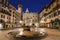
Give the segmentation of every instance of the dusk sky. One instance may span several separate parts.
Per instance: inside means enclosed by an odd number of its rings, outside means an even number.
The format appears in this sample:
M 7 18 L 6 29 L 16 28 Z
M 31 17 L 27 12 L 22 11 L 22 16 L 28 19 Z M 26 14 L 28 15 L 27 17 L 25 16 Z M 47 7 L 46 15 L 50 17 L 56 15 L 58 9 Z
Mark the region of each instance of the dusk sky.
M 38 12 L 42 10 L 46 5 L 47 4 L 48 5 L 53 1 L 51 0 L 9 0 L 9 4 L 10 3 L 16 8 L 18 8 L 18 3 L 22 3 L 23 7 L 23 12 L 27 11 L 26 10 L 27 7 L 30 13 L 31 12 Z

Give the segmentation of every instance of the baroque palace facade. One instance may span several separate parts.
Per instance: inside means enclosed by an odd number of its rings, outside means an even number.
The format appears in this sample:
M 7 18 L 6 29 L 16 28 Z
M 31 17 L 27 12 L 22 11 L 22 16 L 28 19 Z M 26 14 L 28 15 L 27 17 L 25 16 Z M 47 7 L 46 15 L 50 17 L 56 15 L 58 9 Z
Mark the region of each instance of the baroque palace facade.
M 50 4 L 43 9 L 40 13 L 40 17 L 39 15 L 40 19 L 40 26 L 43 26 L 51 28 L 60 28 L 60 0 L 54 0 L 50 3 L 52 4 Z
M 38 22 L 38 13 L 35 12 L 31 13 L 33 12 L 29 12 L 28 7 L 25 12 L 24 14 L 23 12 L 23 20 L 26 25 L 30 25 L 34 24 Z
M 4 26 L 0 27 L 1 28 L 7 29 L 11 28 L 20 27 L 20 23 L 18 22 L 22 19 L 20 17 L 22 16 L 20 15 L 22 12 L 22 6 L 20 6 L 21 4 L 18 5 L 18 10 L 16 10 L 16 8 L 7 1 L 9 0 L 0 0 L 0 23 Z M 19 13 L 19 11 L 20 11 L 20 12 Z

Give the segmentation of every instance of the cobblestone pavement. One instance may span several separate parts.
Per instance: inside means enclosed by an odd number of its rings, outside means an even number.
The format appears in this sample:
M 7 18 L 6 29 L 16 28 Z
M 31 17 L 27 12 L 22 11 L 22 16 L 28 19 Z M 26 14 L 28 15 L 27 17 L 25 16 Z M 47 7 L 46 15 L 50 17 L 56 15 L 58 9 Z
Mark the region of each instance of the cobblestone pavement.
M 38 40 L 60 40 L 60 31 L 53 29 L 47 29 L 46 27 L 46 32 L 48 35 L 44 38 Z M 16 29 L 12 30 L 0 30 L 0 40 L 12 40 L 8 38 L 10 37 L 7 37 L 7 33 L 11 31 L 17 30 L 19 29 Z M 35 40 L 36 40 L 36 39 L 35 38 Z

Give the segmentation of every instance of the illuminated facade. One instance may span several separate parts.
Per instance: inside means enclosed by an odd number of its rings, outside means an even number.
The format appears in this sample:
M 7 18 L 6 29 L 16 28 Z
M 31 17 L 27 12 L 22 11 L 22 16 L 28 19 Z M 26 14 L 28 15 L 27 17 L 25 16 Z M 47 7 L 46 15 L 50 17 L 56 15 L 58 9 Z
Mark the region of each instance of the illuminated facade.
M 10 3 L 9 5 L 8 0 L 2 0 L 4 1 L 0 0 L 0 23 L 4 24 L 3 25 L 3 28 L 7 28 L 7 29 L 11 28 L 20 27 L 19 20 L 20 22 L 20 17 L 21 17 L 19 13 L 20 12 L 17 12 L 15 7 L 13 7 Z
M 8 5 L 8 0 L 2 0 L 4 1 L 0 0 L 0 23 L 4 24 L 3 25 L 3 28 L 7 28 L 10 27 L 10 17 L 11 15 L 8 8 L 9 3 Z
M 40 16 L 40 20 L 41 18 L 40 22 L 40 24 L 42 20 L 43 22 L 42 21 L 43 25 L 51 28 L 59 28 L 60 24 L 60 0 L 54 0 L 51 4 L 47 6 L 41 11 Z
M 23 18 L 24 22 L 29 24 L 30 23 L 34 23 L 38 22 L 38 14 L 36 13 L 31 13 L 33 12 L 30 13 L 27 7 L 25 14 L 24 12 L 23 14 Z

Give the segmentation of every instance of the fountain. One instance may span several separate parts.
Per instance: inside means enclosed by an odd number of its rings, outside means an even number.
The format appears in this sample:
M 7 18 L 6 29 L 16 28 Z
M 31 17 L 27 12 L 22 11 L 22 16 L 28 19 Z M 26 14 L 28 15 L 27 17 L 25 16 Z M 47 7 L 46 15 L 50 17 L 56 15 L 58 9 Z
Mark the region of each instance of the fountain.
M 34 28 L 36 29 L 32 28 L 36 31 L 31 31 L 31 30 L 30 26 L 28 26 L 22 25 L 25 26 L 19 29 L 21 30 L 17 31 L 13 31 L 8 33 L 10 35 L 14 38 L 39 38 L 45 36 L 45 33 L 43 31 L 42 33 L 43 29 L 42 29 L 41 33 L 40 31 L 39 33 L 37 29 L 39 28 Z

